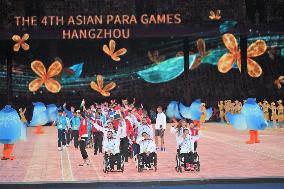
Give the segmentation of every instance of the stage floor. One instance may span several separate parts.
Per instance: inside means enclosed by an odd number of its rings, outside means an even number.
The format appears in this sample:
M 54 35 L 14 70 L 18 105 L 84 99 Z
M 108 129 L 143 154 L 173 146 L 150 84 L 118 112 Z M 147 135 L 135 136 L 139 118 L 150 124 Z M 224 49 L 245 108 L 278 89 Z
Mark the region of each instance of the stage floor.
M 203 131 L 203 135 L 198 144 L 198 152 L 200 157 L 201 169 L 200 173 L 194 172 L 189 172 L 177 173 L 174 168 L 175 166 L 176 145 L 175 136 L 167 129 L 165 137 L 166 152 L 158 151 L 158 171 L 146 170 L 139 174 L 136 169 L 134 159 L 125 164 L 125 169 L 124 173 L 116 172 L 107 174 L 103 173 L 102 154 L 94 156 L 93 149 L 87 149 L 92 165 L 88 167 L 81 167 L 77 165 L 83 161 L 79 150 L 75 150 L 72 142 L 71 146 L 62 151 L 57 151 L 57 129 L 54 127 L 44 127 L 45 135 L 34 135 L 34 128 L 28 128 L 28 141 L 16 143 L 14 151 L 16 158 L 14 161 L 0 161 L 0 182 L 12 183 L 13 182 L 29 182 L 72 181 L 104 181 L 108 180 L 117 181 L 169 180 L 190 179 L 237 178 L 272 177 L 284 177 L 284 131 L 280 131 L 270 130 L 260 131 L 261 144 L 248 145 L 244 143 L 248 138 L 248 131 L 238 131 L 229 126 L 227 128 L 224 124 L 216 123 L 206 123 L 207 128 Z

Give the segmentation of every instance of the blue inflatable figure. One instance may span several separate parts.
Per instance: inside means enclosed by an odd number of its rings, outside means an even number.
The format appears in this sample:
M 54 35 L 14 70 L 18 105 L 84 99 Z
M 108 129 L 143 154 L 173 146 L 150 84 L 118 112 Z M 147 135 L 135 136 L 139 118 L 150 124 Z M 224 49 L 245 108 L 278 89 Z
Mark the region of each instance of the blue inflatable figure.
M 53 122 L 57 121 L 59 116 L 58 111 L 58 109 L 56 105 L 54 104 L 50 104 L 48 105 L 47 105 L 48 121 L 49 122 Z
M 47 110 L 45 106 L 42 102 L 35 102 L 37 103 L 33 103 L 34 107 L 32 119 L 30 123 L 30 126 L 37 126 L 35 132 L 37 134 L 43 134 L 43 124 L 44 126 L 47 122 L 48 124 L 48 115 Z
M 170 119 L 182 119 L 182 118 L 179 111 L 179 102 L 175 101 L 171 101 L 167 107 L 166 114 Z
M 246 142 L 247 144 L 260 143 L 260 141 L 258 138 L 258 130 L 264 130 L 268 125 L 268 124 L 264 117 L 264 114 L 260 107 L 257 103 L 255 98 L 248 98 L 243 106 L 240 114 L 235 114 L 227 113 L 227 117 L 229 121 L 233 127 L 239 130 L 249 130 L 250 135 L 250 139 Z
M 200 99 L 196 99 L 190 106 L 191 107 L 184 106 L 181 102 L 179 105 L 180 112 L 183 117 L 188 119 L 195 120 L 200 120 L 201 116 L 201 101 Z M 206 111 L 206 119 L 204 120 L 209 120 L 212 115 L 212 108 L 208 108 Z
M 25 139 L 26 135 L 26 128 L 25 124 L 23 124 L 16 110 L 11 107 L 10 105 L 6 105 L 0 112 L 0 143 L 3 143 L 4 145 L 3 155 L 1 159 L 6 160 L 10 159 L 11 160 L 15 159 L 15 157 L 11 155 L 13 151 L 15 141 L 22 139 Z

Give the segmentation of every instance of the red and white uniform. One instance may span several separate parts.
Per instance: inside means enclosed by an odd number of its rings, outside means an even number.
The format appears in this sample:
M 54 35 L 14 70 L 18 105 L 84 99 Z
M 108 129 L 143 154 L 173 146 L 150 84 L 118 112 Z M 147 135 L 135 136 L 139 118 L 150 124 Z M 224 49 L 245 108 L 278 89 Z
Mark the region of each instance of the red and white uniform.
M 93 119 L 94 123 L 102 127 L 102 123 L 100 119 L 94 119 L 94 121 Z M 92 127 L 92 133 L 100 131 L 96 128 L 96 126 L 95 128 L 93 124 Z
M 85 118 L 83 119 L 82 119 L 80 123 L 79 134 L 80 137 L 88 137 L 88 128 L 87 119 Z

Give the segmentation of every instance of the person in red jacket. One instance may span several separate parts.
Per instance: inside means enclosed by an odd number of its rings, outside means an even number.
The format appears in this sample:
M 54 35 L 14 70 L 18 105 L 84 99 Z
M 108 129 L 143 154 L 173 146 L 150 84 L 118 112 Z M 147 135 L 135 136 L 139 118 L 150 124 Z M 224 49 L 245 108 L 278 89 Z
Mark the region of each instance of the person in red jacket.
M 79 166 L 91 165 L 90 164 L 90 159 L 89 161 L 88 155 L 86 149 L 87 142 L 88 136 L 88 126 L 87 119 L 85 113 L 86 112 L 82 112 L 80 116 L 81 122 L 80 120 L 79 136 L 80 146 L 80 150 L 82 157 L 84 161 L 81 165 L 80 163 Z

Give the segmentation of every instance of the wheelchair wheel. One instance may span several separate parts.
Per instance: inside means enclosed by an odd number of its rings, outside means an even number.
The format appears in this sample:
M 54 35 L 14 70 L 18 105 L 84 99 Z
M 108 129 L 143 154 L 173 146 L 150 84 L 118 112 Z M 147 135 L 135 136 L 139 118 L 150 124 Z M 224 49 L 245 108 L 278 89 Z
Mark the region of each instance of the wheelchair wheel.
M 139 164 L 138 166 L 138 172 L 142 172 L 143 170 L 143 169 Z
M 179 170 L 177 166 L 175 168 L 176 172 L 179 172 Z
M 154 170 L 156 173 L 157 169 L 157 165 L 154 165 Z
M 121 167 L 121 171 L 123 174 L 124 170 L 124 163 Z
M 198 172 L 200 172 L 200 163 L 198 161 L 196 164 L 195 170 Z
M 103 165 L 103 172 L 106 173 L 107 166 L 106 165 L 105 158 L 104 156 Z

